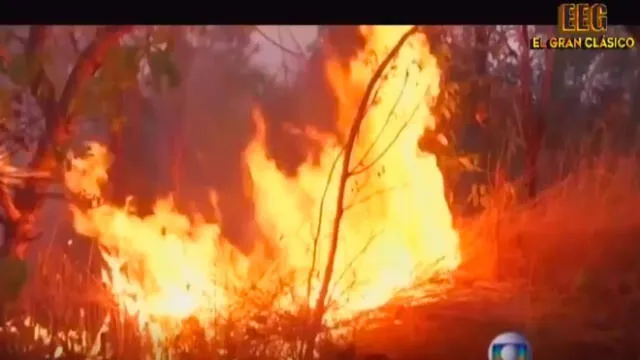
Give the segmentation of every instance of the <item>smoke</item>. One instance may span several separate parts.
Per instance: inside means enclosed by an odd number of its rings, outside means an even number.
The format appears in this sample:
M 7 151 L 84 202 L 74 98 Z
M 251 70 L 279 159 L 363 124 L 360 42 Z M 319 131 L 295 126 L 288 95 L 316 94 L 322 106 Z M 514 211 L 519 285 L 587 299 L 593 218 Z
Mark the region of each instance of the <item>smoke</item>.
M 221 218 L 225 237 L 236 240 L 241 248 L 249 250 L 257 228 L 253 224 L 253 203 L 247 195 L 251 184 L 243 159 L 243 152 L 255 133 L 252 113 L 257 106 L 261 107 L 266 123 L 268 152 L 283 173 L 293 175 L 301 163 L 310 156 L 314 158 L 320 150 L 319 145 L 304 135 L 304 129 L 311 128 L 320 133 L 335 132 L 335 100 L 325 78 L 323 63 L 328 53 L 338 54 L 346 60 L 362 45 L 356 27 L 321 27 L 322 40 L 288 83 L 276 80 L 272 72 L 255 59 L 261 52 L 251 53 L 240 32 L 233 36 L 240 37 L 226 46 L 195 50 L 188 64 L 183 64 L 183 83 L 170 94 L 156 95 L 144 114 L 137 113 L 136 126 L 127 127 L 123 136 L 127 140 L 119 152 L 119 156 L 138 160 L 120 168 L 118 181 L 121 192 L 138 198 L 138 194 L 145 193 L 140 209 L 149 209 L 153 199 L 168 193 L 173 193 L 178 206 L 188 212 L 198 212 L 208 219 Z M 217 210 L 211 203 L 209 194 L 212 189 L 217 193 Z M 228 42 L 230 29 L 226 27 L 224 35 Z M 177 136 L 178 146 L 172 144 Z M 180 164 L 176 171 L 177 158 Z

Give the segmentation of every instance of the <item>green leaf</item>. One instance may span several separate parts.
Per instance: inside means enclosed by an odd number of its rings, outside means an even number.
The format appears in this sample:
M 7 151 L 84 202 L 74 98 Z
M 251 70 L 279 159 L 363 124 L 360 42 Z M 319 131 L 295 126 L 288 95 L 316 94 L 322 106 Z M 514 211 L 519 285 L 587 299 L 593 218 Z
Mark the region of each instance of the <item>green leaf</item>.
M 27 262 L 13 256 L 7 256 L 0 259 L 0 304 L 9 301 L 13 301 L 17 299 L 22 289 L 26 283 L 28 275 L 28 269 Z

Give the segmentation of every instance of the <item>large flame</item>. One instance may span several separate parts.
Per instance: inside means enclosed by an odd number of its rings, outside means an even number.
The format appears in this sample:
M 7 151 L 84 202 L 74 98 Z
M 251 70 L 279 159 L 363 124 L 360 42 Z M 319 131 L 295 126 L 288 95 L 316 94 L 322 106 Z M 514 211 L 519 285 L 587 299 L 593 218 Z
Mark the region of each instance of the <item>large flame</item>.
M 193 316 L 205 324 L 228 308 L 238 290 L 255 285 L 252 268 L 269 269 L 270 274 L 285 277 L 295 295 L 279 299 L 274 306 L 285 308 L 315 303 L 327 262 L 335 215 L 337 190 L 341 176 L 342 140 L 348 132 L 365 88 L 376 69 L 376 59 L 383 59 L 409 27 L 401 26 L 361 27 L 367 46 L 344 67 L 336 58 L 326 63 L 326 74 L 337 98 L 340 136 L 315 133 L 311 128 L 303 132 L 312 141 L 322 142 L 320 161 L 310 159 L 299 167 L 296 177 L 286 177 L 265 151 L 265 121 L 259 108 L 254 111 L 257 134 L 244 153 L 251 178 L 251 195 L 255 205 L 255 220 L 262 234 L 250 256 L 241 255 L 220 233 L 219 226 L 177 213 L 169 198 L 159 201 L 152 216 L 140 217 L 131 209 L 114 207 L 106 201 L 87 209 L 73 208 L 75 230 L 100 241 L 107 267 L 103 276 L 121 308 L 138 317 L 142 325 L 149 325 L 165 332 L 180 320 Z M 356 312 L 377 307 L 390 300 L 396 292 L 435 272 L 453 270 L 459 263 L 458 239 L 445 198 L 443 180 L 434 155 L 419 151 L 417 143 L 425 128 L 434 128 L 436 121 L 429 108 L 439 91 L 440 72 L 423 34 L 416 34 L 406 42 L 380 83 L 360 131 L 349 166 L 353 175 L 348 182 L 334 271 L 331 282 L 329 318 L 348 317 Z M 105 182 L 104 172 L 98 170 L 106 165 L 99 147 L 94 146 L 91 156 L 75 159 L 65 178 L 71 190 L 78 193 L 80 187 L 94 194 L 96 185 L 86 188 L 87 178 Z M 276 256 L 266 254 L 265 248 L 276 249 Z

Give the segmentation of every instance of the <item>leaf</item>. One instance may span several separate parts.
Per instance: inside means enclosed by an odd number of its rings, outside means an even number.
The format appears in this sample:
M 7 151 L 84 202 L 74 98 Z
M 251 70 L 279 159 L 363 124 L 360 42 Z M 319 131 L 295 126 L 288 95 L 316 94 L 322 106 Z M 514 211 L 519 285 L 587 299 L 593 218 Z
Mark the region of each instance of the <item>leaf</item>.
M 13 301 L 17 299 L 22 289 L 26 283 L 28 275 L 28 271 L 27 262 L 13 256 L 8 256 L 0 258 L 0 304 L 9 301 Z

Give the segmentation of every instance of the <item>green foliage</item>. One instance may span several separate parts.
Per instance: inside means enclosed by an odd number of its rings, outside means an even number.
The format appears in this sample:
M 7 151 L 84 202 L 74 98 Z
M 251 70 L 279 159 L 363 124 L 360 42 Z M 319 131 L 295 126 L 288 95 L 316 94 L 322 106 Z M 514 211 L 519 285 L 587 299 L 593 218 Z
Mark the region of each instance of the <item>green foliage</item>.
M 19 295 L 27 280 L 28 274 L 28 269 L 26 261 L 20 259 L 12 256 L 7 256 L 5 257 L 0 257 L 0 304 L 15 300 Z

